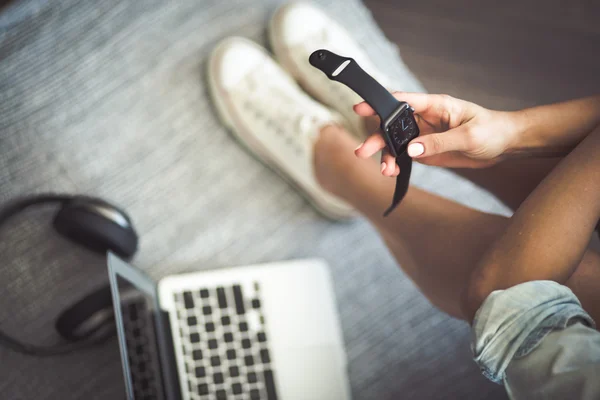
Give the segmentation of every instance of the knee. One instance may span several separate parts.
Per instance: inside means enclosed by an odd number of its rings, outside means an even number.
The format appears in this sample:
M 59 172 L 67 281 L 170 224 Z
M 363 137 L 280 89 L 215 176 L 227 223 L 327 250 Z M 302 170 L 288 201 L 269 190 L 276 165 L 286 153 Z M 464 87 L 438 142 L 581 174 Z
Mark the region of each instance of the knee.
M 471 324 L 477 312 L 483 303 L 492 292 L 499 288 L 496 287 L 493 270 L 489 265 L 485 268 L 475 268 L 468 281 L 460 297 L 460 307 L 464 318 Z

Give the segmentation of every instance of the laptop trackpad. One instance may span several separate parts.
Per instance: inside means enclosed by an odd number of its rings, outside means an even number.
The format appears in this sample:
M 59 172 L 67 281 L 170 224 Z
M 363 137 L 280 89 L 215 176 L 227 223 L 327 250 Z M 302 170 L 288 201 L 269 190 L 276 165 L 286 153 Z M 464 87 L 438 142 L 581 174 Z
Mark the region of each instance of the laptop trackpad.
M 346 365 L 342 363 L 339 352 L 335 346 L 314 346 L 304 348 L 282 349 L 281 355 L 277 360 L 276 372 L 279 376 L 278 382 L 282 397 L 286 399 L 311 400 L 349 400 L 348 390 L 345 380 L 345 371 Z

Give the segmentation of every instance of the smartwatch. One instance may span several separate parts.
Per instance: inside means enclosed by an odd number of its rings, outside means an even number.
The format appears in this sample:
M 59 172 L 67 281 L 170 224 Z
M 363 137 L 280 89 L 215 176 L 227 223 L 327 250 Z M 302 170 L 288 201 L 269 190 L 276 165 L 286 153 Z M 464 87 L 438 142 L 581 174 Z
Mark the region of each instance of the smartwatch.
M 397 178 L 392 204 L 385 212 L 384 216 L 388 215 L 402 200 L 408 189 L 412 165 L 412 160 L 406 150 L 409 142 L 418 136 L 420 132 L 414 116 L 414 110 L 408 103 L 399 101 L 384 87 L 362 69 L 354 59 L 338 55 L 322 48 L 312 53 L 309 58 L 310 64 L 321 71 L 330 79 L 344 84 L 355 92 L 374 109 L 379 116 L 381 123 L 380 127 L 389 153 L 396 158 L 396 163 L 400 168 L 400 174 Z

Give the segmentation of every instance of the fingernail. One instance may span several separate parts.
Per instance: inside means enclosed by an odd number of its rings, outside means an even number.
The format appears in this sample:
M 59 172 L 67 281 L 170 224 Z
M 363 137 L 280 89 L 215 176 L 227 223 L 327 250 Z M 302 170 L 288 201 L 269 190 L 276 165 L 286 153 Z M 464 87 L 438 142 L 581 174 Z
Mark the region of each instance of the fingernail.
M 383 172 L 386 168 L 386 164 L 387 163 L 383 162 L 381 164 L 381 170 L 382 174 Z
M 356 151 L 362 147 L 364 143 L 359 144 L 357 147 L 356 147 L 354 151 Z
M 424 152 L 424 147 L 422 143 L 414 143 L 409 145 L 407 150 L 409 155 L 409 156 L 414 157 L 421 156 Z

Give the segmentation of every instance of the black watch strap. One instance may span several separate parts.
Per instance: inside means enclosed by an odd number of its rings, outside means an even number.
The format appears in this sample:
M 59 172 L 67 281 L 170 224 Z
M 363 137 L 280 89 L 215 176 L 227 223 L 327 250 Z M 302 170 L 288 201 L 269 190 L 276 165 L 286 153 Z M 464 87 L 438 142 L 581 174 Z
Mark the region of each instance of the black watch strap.
M 330 79 L 342 83 L 354 91 L 366 101 L 375 111 L 383 121 L 387 120 L 404 102 L 397 101 L 388 90 L 362 69 L 354 59 L 340 56 L 327 50 L 321 49 L 313 52 L 309 58 L 310 64 L 324 73 Z M 391 206 L 385 211 L 384 216 L 389 215 L 403 199 L 408 190 L 412 166 L 412 158 L 405 151 L 396 155 L 396 163 L 400 168 L 400 174 L 396 180 L 396 186 Z M 395 150 L 390 152 L 394 154 Z
M 396 157 L 396 163 L 400 169 L 400 174 L 396 180 L 396 185 L 391 206 L 383 213 L 384 217 L 390 214 L 402 200 L 408 191 L 411 172 L 412 170 L 412 158 L 405 152 Z
M 372 77 L 362 69 L 354 59 L 340 56 L 327 50 L 317 50 L 310 55 L 309 60 L 310 64 L 327 75 L 329 79 L 339 82 L 347 86 L 354 91 L 368 103 L 383 120 L 391 115 L 398 107 L 400 102 L 392 96 L 390 92 Z

